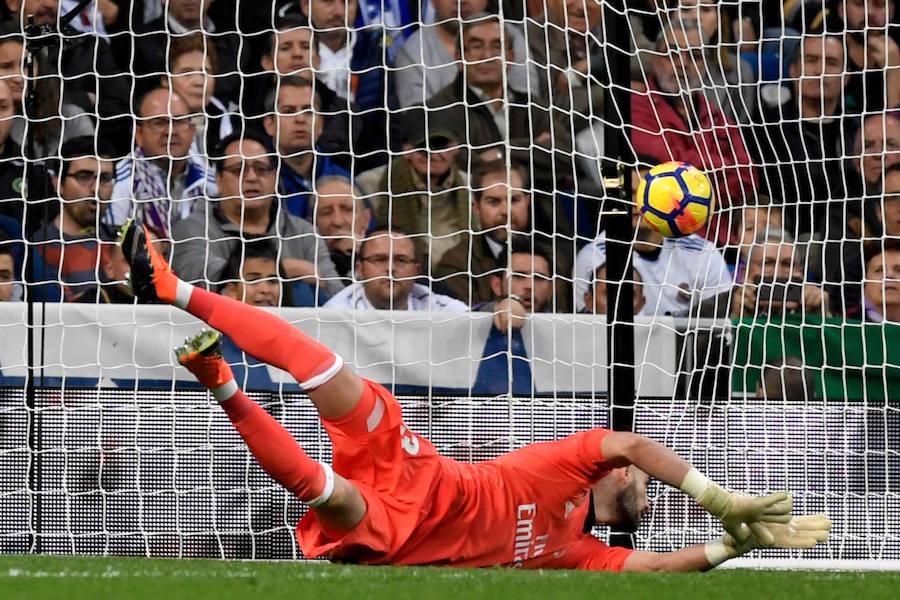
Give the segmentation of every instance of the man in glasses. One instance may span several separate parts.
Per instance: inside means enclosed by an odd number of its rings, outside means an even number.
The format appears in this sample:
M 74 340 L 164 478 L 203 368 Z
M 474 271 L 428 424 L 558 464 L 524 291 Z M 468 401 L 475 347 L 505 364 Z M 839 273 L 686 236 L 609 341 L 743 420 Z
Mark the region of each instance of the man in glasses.
M 271 239 L 276 246 L 282 273 L 288 281 L 308 283 L 317 294 L 332 295 L 343 288 L 324 242 L 318 237 L 312 224 L 287 212 L 276 195 L 277 163 L 275 156 L 268 151 L 265 137 L 249 132 L 234 134 L 223 139 L 216 162 L 218 198 L 203 205 L 188 218 L 176 224 L 173 230 L 173 267 L 184 280 L 209 282 L 212 286 L 225 283 L 224 271 L 230 258 L 241 246 L 243 239 Z
M 361 245 L 356 255 L 356 275 L 358 282 L 345 288 L 325 304 L 326 308 L 349 310 L 406 310 L 460 312 L 468 311 L 467 305 L 450 297 L 433 293 L 428 287 L 414 282 L 420 274 L 420 264 L 417 259 L 413 241 L 406 233 L 381 229 L 373 232 Z
M 105 220 L 110 224 L 118 227 L 132 217 L 147 225 L 158 238 L 171 238 L 171 227 L 192 213 L 199 199 L 216 196 L 217 191 L 215 174 L 204 157 L 191 151 L 191 144 L 195 134 L 195 127 L 188 117 L 190 110 L 184 100 L 174 90 L 158 88 L 146 94 L 138 103 L 138 117 L 135 132 L 136 146 L 131 157 L 123 159 L 116 165 L 116 180 L 113 192 L 114 202 Z
M 367 194 L 375 194 L 373 201 L 376 220 L 380 226 L 399 228 L 412 235 L 427 234 L 416 238 L 417 257 L 423 261 L 430 257 L 431 265 L 436 265 L 446 251 L 460 241 L 464 232 L 476 229 L 473 220 L 466 177 L 456 164 L 460 146 L 458 136 L 449 122 L 441 120 L 434 113 L 428 114 L 420 107 L 401 112 L 398 121 L 403 152 L 389 164 L 361 174 L 357 181 Z
M 554 190 L 562 168 L 571 163 L 570 152 L 559 158 L 554 172 L 550 151 L 564 152 L 572 146 L 567 127 L 555 129 L 551 135 L 551 112 L 547 98 L 542 96 L 534 89 L 527 93 L 518 92 L 509 87 L 509 73 L 514 61 L 513 45 L 514 33 L 495 15 L 480 13 L 472 16 L 460 26 L 460 49 L 457 53 L 459 73 L 454 81 L 434 94 L 426 103 L 430 109 L 432 121 L 457 123 L 466 130 L 462 140 L 476 154 L 490 146 L 508 142 L 516 159 L 534 165 L 533 172 L 537 189 Z M 464 166 L 468 160 L 467 152 L 456 156 L 460 165 Z
M 32 237 L 33 282 L 42 284 L 33 288 L 37 298 L 52 301 L 96 301 L 98 287 L 103 277 L 99 269 L 105 261 L 109 248 L 101 243 L 114 239 L 111 231 L 101 226 L 102 218 L 112 194 L 114 178 L 112 151 L 90 135 L 67 141 L 61 148 L 61 160 L 58 174 L 52 180 L 60 201 L 60 210 L 56 217 L 39 228 Z

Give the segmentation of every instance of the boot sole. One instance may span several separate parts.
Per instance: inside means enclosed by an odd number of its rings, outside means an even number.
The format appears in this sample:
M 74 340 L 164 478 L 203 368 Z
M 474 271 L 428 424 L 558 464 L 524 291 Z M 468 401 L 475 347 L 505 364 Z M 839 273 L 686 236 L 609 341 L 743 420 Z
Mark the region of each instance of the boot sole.
M 219 352 L 221 341 L 221 333 L 212 329 L 205 329 L 194 336 L 187 338 L 181 346 L 175 349 L 175 353 L 180 362 L 192 353 L 197 353 L 208 356 Z

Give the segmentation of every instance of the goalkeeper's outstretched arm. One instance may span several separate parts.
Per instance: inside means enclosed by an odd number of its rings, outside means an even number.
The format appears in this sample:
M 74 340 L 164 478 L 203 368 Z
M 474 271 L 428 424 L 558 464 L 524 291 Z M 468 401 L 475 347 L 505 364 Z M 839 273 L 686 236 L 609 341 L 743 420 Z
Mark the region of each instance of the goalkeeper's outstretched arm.
M 707 557 L 704 544 L 699 544 L 676 551 L 662 553 L 643 551 L 635 551 L 625 560 L 623 571 L 628 572 L 687 572 L 704 571 L 714 567 Z
M 688 572 L 709 570 L 730 559 L 743 555 L 757 547 L 751 536 L 742 544 L 726 533 L 721 538 L 675 551 L 663 553 L 637 551 L 628 556 L 624 564 L 623 571 L 664 572 Z M 831 521 L 824 515 L 795 516 L 788 524 L 768 523 L 762 524 L 773 538 L 771 547 L 786 549 L 809 549 L 821 542 L 826 541 L 831 527 Z
M 789 494 L 781 492 L 762 497 L 746 496 L 723 489 L 695 469 L 684 459 L 658 443 L 640 435 L 624 432 L 611 432 L 601 441 L 601 451 L 606 463 L 617 467 L 633 465 L 651 476 L 669 485 L 680 489 L 692 497 L 711 514 L 718 518 L 727 532 L 741 544 L 751 538 L 757 544 L 766 548 L 774 543 L 772 533 L 764 527 L 763 523 L 788 523 L 791 518 L 792 502 Z

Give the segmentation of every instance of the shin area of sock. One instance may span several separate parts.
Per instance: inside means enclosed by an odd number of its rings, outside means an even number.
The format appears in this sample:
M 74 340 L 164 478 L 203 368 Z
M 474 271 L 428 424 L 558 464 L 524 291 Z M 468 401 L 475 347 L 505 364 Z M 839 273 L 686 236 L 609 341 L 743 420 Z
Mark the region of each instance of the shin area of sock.
M 254 457 L 263 469 L 276 481 L 304 502 L 308 502 L 321 498 L 328 483 L 326 467 L 310 458 L 286 429 L 253 400 L 248 397 L 238 388 L 230 398 L 220 403 L 234 426 L 244 440 Z

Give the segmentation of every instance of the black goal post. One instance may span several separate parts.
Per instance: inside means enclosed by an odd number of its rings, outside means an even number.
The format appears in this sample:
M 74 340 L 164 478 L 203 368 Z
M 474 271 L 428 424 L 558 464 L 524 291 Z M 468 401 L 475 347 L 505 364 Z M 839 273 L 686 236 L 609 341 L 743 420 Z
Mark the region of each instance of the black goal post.
M 627 165 L 634 165 L 628 133 L 631 117 L 630 59 L 630 29 L 626 9 L 628 0 L 603 0 L 603 10 L 605 60 L 609 77 L 604 100 L 604 156 L 601 163 L 605 191 L 601 208 L 601 218 L 606 240 L 607 341 L 608 373 L 608 392 L 611 428 L 620 431 L 633 431 L 635 394 L 634 383 L 634 347 L 633 280 L 630 256 L 633 238 L 632 215 L 632 190 L 630 169 Z M 615 545 L 633 547 L 633 540 L 630 534 L 612 532 L 610 542 Z

